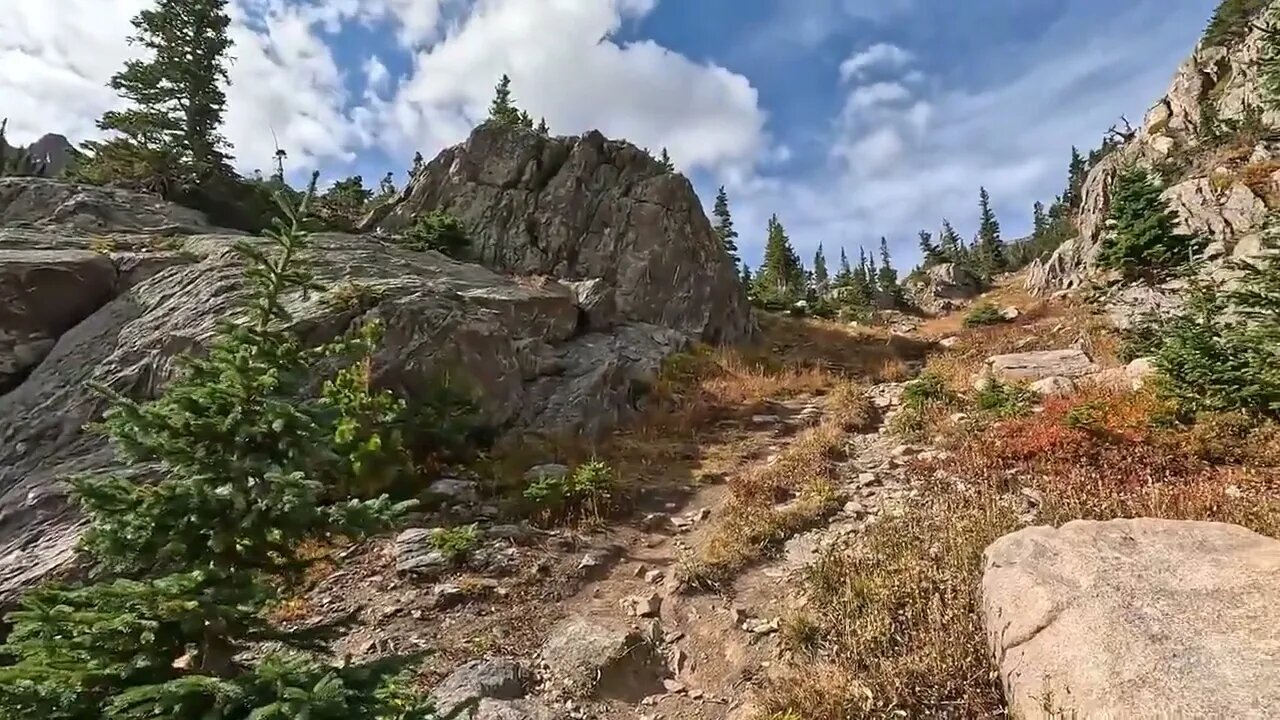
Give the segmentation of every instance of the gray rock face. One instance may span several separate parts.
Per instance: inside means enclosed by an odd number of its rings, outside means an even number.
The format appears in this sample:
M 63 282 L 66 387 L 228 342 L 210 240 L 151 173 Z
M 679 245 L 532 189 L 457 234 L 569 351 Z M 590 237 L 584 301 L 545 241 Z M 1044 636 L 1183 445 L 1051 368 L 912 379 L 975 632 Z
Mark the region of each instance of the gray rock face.
M 552 683 L 574 693 L 636 702 L 648 695 L 662 691 L 661 681 L 667 672 L 665 663 L 654 639 L 638 629 L 612 621 L 579 618 L 568 619 L 552 631 L 540 652 L 540 659 Z
M 1026 718 L 1079 717 L 1153 718 L 1172 717 L 1270 718 L 1280 713 L 1280 628 L 1275 621 L 1274 599 L 1280 590 L 1280 542 L 1231 524 L 1142 519 L 1105 521 L 1073 521 L 1060 528 L 1030 527 L 999 539 L 986 550 L 982 594 L 984 622 L 1013 716 Z
M 982 287 L 980 280 L 971 272 L 965 268 L 952 263 L 942 263 L 928 268 L 922 277 L 909 283 L 907 289 L 916 305 L 927 312 L 942 313 L 956 308 L 981 293 Z
M 1082 350 L 1075 349 L 1041 351 L 1001 355 L 988 358 L 987 365 L 990 373 L 998 379 L 1005 381 L 1036 381 L 1052 377 L 1069 378 L 1077 378 L 1096 373 L 1099 369 Z
M 438 711 L 448 716 L 469 703 L 479 704 L 480 700 L 517 700 L 525 696 L 531 674 L 512 658 L 490 658 L 466 663 L 445 678 L 432 692 Z
M 557 177 L 564 203 L 578 185 L 592 190 L 585 197 L 625 216 L 594 215 L 574 241 L 597 246 L 561 246 L 557 268 L 593 268 L 589 274 L 610 284 L 572 287 L 548 277 L 519 277 L 367 237 L 323 233 L 314 237 L 312 259 L 326 293 L 287 298 L 299 331 L 308 342 L 324 342 L 373 319 L 382 322 L 386 333 L 373 361 L 375 383 L 421 398 L 443 374 L 474 389 L 495 426 L 513 430 L 598 436 L 634 416 L 640 399 L 653 384 L 664 360 L 699 338 L 740 338 L 751 330 L 751 318 L 738 286 L 728 289 L 720 275 L 733 270 L 717 248 L 704 247 L 709 226 L 686 183 L 589 165 L 591 148 L 613 163 L 629 157 L 626 145 L 597 143 L 589 137 L 578 142 Z M 65 506 L 63 478 L 115 467 L 105 440 L 82 429 L 104 409 L 89 383 L 100 382 L 138 400 L 156 396 L 173 374 L 173 356 L 199 350 L 243 296 L 242 268 L 230 245 L 245 236 L 209 227 L 201 214 L 136 194 L 30 178 L 0 179 L 0 408 L 0 605 L 71 555 L 75 517 Z M 499 223 L 515 198 L 474 187 L 474 196 L 452 185 L 476 220 Z M 489 178 L 485 157 L 504 168 L 491 147 L 487 155 L 450 151 L 476 177 Z M 555 226 L 555 198 L 543 197 L 546 227 Z M 608 310 L 610 289 L 619 302 L 616 313 Z M 492 244 L 501 232 L 480 233 Z M 595 172 L 574 180 L 572 172 Z
M 733 342 L 750 334 L 755 326 L 734 265 L 721 246 L 689 182 L 629 143 L 608 140 L 597 131 L 578 137 L 545 138 L 526 130 L 487 124 L 476 129 L 465 143 L 446 150 L 423 168 L 399 198 L 373 212 L 362 226 L 395 233 L 432 210 L 449 211 L 469 227 L 481 263 L 502 272 L 551 275 L 566 280 L 599 280 L 612 287 L 617 315 L 623 320 L 667 327 L 710 342 Z
M 1077 217 L 1078 237 L 1063 244 L 1048 260 L 1031 263 L 1025 284 L 1032 293 L 1047 295 L 1058 290 L 1075 288 L 1097 273 L 1096 258 L 1106 230 L 1111 184 L 1118 168 L 1131 161 L 1155 170 L 1173 161 L 1193 168 L 1214 149 L 1205 145 L 1201 134 L 1205 108 L 1211 108 L 1222 122 L 1243 121 L 1251 109 L 1262 110 L 1261 124 L 1270 131 L 1280 126 L 1280 113 L 1267 108 L 1257 73 L 1263 50 L 1263 30 L 1256 27 L 1228 46 L 1199 46 L 1178 69 L 1166 95 L 1150 109 L 1133 139 L 1105 158 L 1088 173 L 1082 192 L 1083 203 Z M 1197 232 L 1211 239 L 1210 254 L 1239 256 L 1257 252 L 1267 201 L 1239 179 L 1241 167 L 1219 168 L 1210 167 L 1188 175 L 1175 176 L 1163 195 L 1178 214 L 1184 231 Z M 1269 156 L 1270 142 L 1263 140 L 1254 151 L 1257 158 Z

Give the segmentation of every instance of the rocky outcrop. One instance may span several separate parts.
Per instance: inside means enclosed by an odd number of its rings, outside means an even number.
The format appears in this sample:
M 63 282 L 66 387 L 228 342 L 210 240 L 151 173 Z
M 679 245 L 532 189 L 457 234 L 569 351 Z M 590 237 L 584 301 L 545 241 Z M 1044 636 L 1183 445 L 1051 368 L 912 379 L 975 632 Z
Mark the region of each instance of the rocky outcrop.
M 393 233 L 405 228 L 417 217 L 433 210 L 448 211 L 469 227 L 480 263 L 501 272 L 551 275 L 567 281 L 598 280 L 612 289 L 612 303 L 620 321 L 661 325 L 710 342 L 737 341 L 753 331 L 749 307 L 733 263 L 725 253 L 687 179 L 665 170 L 659 162 L 629 143 L 612 141 L 595 131 L 579 137 L 543 137 L 534 132 L 490 123 L 477 128 L 465 143 L 449 149 L 425 166 L 395 200 L 373 211 L 362 227 Z
M 1055 377 L 1072 379 L 1087 376 L 1097 372 L 1099 368 L 1083 351 L 1076 349 L 1038 351 L 994 356 L 988 359 L 983 372 L 1002 381 L 1014 382 L 1025 381 L 1030 382 Z
M 584 157 L 554 177 L 577 202 L 597 203 L 625 216 L 592 215 L 591 224 L 569 231 L 576 219 L 564 219 L 560 261 L 541 266 L 569 273 L 569 284 L 544 274 L 518 275 L 407 248 L 376 237 L 321 233 L 313 238 L 314 270 L 327 291 L 287 299 L 298 330 L 308 342 L 324 342 L 369 321 L 381 321 L 386 333 L 374 359 L 375 382 L 414 399 L 425 396 L 444 374 L 474 390 L 495 427 L 596 437 L 632 417 L 666 359 L 698 339 L 743 339 L 753 323 L 740 287 L 722 282 L 730 261 L 701 232 L 710 228 L 687 182 L 674 176 L 618 175 Z M 63 480 L 71 474 L 116 469 L 104 439 L 83 429 L 104 407 L 89 385 L 100 382 L 138 400 L 156 396 L 174 373 L 174 356 L 199 349 L 243 297 L 242 266 L 230 247 L 245 236 L 209 226 L 202 214 L 137 194 L 28 178 L 0 180 L 0 409 L 0 605 L 70 557 L 76 534 L 74 514 L 65 505 Z M 502 223 L 516 196 L 450 186 L 476 222 Z M 458 149 L 444 152 L 481 178 L 491 177 L 486 162 L 507 168 L 501 152 L 523 153 L 519 144 L 470 155 Z M 478 232 L 482 247 L 504 248 L 505 257 L 536 257 L 550 245 L 522 247 L 503 230 Z M 550 196 L 528 210 L 549 228 L 558 227 Z M 412 191 L 400 200 L 395 217 L 409 217 Z M 418 180 L 426 183 L 445 161 L 436 160 Z M 588 137 L 570 159 L 598 146 Z M 610 144 L 611 152 L 626 154 L 628 145 Z
M 1216 116 L 1218 123 L 1243 123 L 1255 112 L 1265 130 L 1280 128 L 1280 115 L 1265 104 L 1257 72 L 1263 49 L 1263 29 L 1255 27 L 1229 46 L 1199 46 L 1177 71 L 1168 91 L 1148 112 L 1131 140 L 1107 154 L 1087 175 L 1076 222 L 1079 233 L 1045 260 L 1032 262 L 1026 278 L 1026 288 L 1037 295 L 1078 287 L 1098 275 L 1096 261 L 1106 228 L 1111 184 L 1119 167 L 1134 162 L 1162 175 L 1168 183 L 1163 195 L 1180 217 L 1182 231 L 1199 234 L 1211 240 L 1208 257 L 1247 256 L 1259 251 L 1263 221 L 1274 197 L 1280 197 L 1280 184 L 1273 175 L 1280 150 L 1263 132 L 1255 147 L 1222 155 L 1206 137 L 1204 124 Z
M 963 266 L 952 263 L 943 263 L 926 268 L 923 273 L 911 278 L 906 284 L 906 289 L 915 305 L 925 312 L 939 314 L 950 311 L 962 306 L 982 292 L 982 281 L 969 270 Z
M 547 679 L 555 689 L 573 696 L 619 699 L 634 702 L 663 691 L 662 680 L 669 672 L 659 646 L 661 637 L 656 625 L 651 628 L 660 635 L 655 635 L 616 620 L 592 619 L 579 617 L 566 620 L 553 630 L 539 653 Z
M 1025 529 L 999 539 L 986 550 L 981 605 L 986 630 L 1013 717 L 1028 718 L 1073 717 L 1274 717 L 1280 708 L 1280 628 L 1274 621 L 1274 599 L 1280 590 L 1280 542 L 1234 525 L 1150 519 L 1070 522 L 1060 528 L 1038 527 Z

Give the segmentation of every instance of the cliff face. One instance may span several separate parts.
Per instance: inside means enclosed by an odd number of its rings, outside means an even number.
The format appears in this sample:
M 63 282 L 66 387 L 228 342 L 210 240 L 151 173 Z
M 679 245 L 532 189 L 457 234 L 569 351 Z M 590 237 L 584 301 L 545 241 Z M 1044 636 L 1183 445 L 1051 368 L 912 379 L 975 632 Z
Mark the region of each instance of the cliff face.
M 1106 156 L 1089 171 L 1082 192 L 1083 202 L 1076 219 L 1079 236 L 1063 244 L 1049 259 L 1032 263 L 1027 278 L 1027 290 L 1040 294 L 1074 288 L 1097 275 L 1096 258 L 1106 230 L 1111 184 L 1119 167 L 1133 161 L 1159 174 L 1167 184 L 1163 194 L 1180 216 L 1183 230 L 1210 238 L 1210 258 L 1247 256 L 1258 251 L 1262 226 L 1268 211 L 1280 205 L 1280 142 L 1266 137 L 1280 127 L 1280 113 L 1266 108 L 1258 72 L 1264 51 L 1262 20 L 1280 0 L 1273 0 L 1256 20 L 1222 43 L 1202 41 L 1178 69 L 1167 93 L 1152 106 L 1132 138 Z

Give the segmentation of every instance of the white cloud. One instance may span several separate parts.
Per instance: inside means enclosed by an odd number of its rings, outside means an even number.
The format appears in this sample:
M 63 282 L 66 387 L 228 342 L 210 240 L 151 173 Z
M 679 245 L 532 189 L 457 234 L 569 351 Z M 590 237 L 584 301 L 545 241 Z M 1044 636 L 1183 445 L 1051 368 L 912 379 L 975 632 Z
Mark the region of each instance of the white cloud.
M 855 88 L 848 98 L 848 103 L 851 108 L 868 108 L 880 105 L 891 104 L 910 99 L 912 94 L 905 86 L 896 82 L 880 82 Z
M 878 43 L 852 55 L 842 62 L 839 67 L 840 77 L 844 80 L 860 77 L 867 71 L 873 68 L 882 67 L 893 69 L 900 68 L 913 60 L 913 54 L 893 44 Z
M 503 73 L 510 74 L 517 103 L 536 117 L 545 116 L 554 132 L 576 133 L 595 128 L 610 136 L 626 138 L 655 151 L 665 146 L 682 170 L 751 162 L 768 148 L 757 92 L 746 78 L 718 66 L 696 62 L 647 40 L 623 45 L 611 39 L 625 17 L 634 17 L 653 9 L 653 0 L 486 0 L 438 43 L 416 53 L 411 73 L 393 93 L 361 115 L 388 151 L 432 150 L 458 140 L 486 114 L 495 80 Z

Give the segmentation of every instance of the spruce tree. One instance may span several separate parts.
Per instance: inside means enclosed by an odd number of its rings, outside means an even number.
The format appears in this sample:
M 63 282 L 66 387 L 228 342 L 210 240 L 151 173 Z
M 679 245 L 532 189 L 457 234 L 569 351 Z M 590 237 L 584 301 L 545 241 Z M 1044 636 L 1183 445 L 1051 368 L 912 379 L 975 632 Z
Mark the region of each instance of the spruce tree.
M 415 152 L 409 172 L 409 177 L 410 183 L 421 171 L 425 165 L 425 161 L 421 152 Z
M 293 330 L 286 296 L 320 289 L 306 263 L 305 209 L 314 191 L 314 181 L 299 210 L 287 205 L 265 245 L 247 239 L 236 242 L 250 292 L 241 317 L 222 321 L 205 355 L 186 357 L 180 374 L 155 401 L 137 402 L 99 386 L 112 403 L 102 424 L 124 461 L 155 470 L 150 482 L 114 475 L 72 478 L 71 492 L 90 524 L 82 544 L 87 558 L 87 578 L 78 584 L 49 586 L 30 592 L 7 618 L 13 629 L 0 653 L 11 661 L 0 669 L 0 717 L 60 720 L 144 720 L 308 718 L 315 720 L 407 720 L 433 717 L 429 706 L 387 675 L 391 665 L 334 664 L 324 655 L 326 636 L 319 631 L 288 631 L 265 620 L 265 610 L 295 584 L 308 563 L 298 554 L 301 543 L 339 537 L 355 539 L 388 526 L 408 508 L 385 499 L 361 500 L 343 496 L 339 488 L 356 486 L 368 467 L 409 467 L 392 427 L 404 404 L 387 393 L 370 390 L 366 363 L 380 329 L 371 323 L 353 337 L 311 350 Z M 317 368 L 338 367 L 316 395 Z
M 757 270 L 755 282 L 758 293 L 761 297 L 769 297 L 781 300 L 793 299 L 802 292 L 805 282 L 805 272 L 799 258 L 796 254 L 782 225 L 775 214 L 768 221 L 766 242 L 762 266 Z
M 978 263 L 983 275 L 988 278 L 1006 269 L 1007 262 L 1004 243 L 1000 235 L 1000 226 L 992 208 L 988 191 L 983 186 L 980 190 L 980 219 L 977 239 L 975 243 L 978 256 Z
M 845 250 L 842 246 L 840 253 L 840 259 L 839 268 L 835 278 L 835 286 L 839 288 L 846 288 L 850 287 L 853 281 L 853 273 Z
M 725 187 L 719 186 L 713 210 L 713 215 L 716 219 L 715 231 L 725 251 L 734 262 L 738 262 L 738 250 L 735 240 L 739 236 L 734 228 Z
M 1175 267 L 1191 262 L 1204 244 L 1202 239 L 1177 232 L 1178 218 L 1161 195 L 1162 191 L 1148 171 L 1135 165 L 1130 165 L 1119 172 L 1114 182 L 1108 218 L 1109 232 L 1104 238 L 1098 262 L 1105 267 L 1118 270 L 1128 279 L 1161 279 Z
M 110 87 L 131 104 L 129 108 L 105 112 L 97 126 L 119 137 L 104 143 L 86 143 L 102 163 L 121 162 L 123 157 L 146 157 L 153 165 L 161 164 L 180 181 L 197 182 L 228 170 L 227 143 L 220 131 L 224 111 L 227 53 L 231 45 L 228 33 L 230 21 L 226 11 L 227 0 L 158 0 L 153 8 L 141 11 L 132 21 L 136 32 L 129 40 L 147 50 L 147 58 L 126 61 L 125 68 L 110 79 Z
M 963 241 L 948 220 L 944 218 L 942 222 L 942 228 L 939 241 L 939 251 L 946 262 L 958 263 L 962 260 Z
M 745 262 L 742 264 L 741 277 L 741 283 L 746 288 L 751 288 L 753 280 L 752 273 L 750 268 Z
M 866 255 L 867 259 L 867 268 L 866 273 L 868 288 L 873 295 L 878 291 L 879 273 L 875 260 L 874 255 Z
M 8 145 L 6 137 L 7 119 L 2 119 L 0 123 L 0 176 L 43 176 L 46 172 L 46 164 L 38 161 L 26 150 Z
M 665 146 L 661 151 L 659 160 L 665 172 L 675 172 L 675 167 Z
M 1046 233 L 1049 226 L 1049 219 L 1046 214 L 1045 207 L 1042 202 L 1036 201 L 1033 206 L 1033 240 L 1040 240 Z
M 1082 200 L 1082 191 L 1087 171 L 1087 163 L 1074 145 L 1071 149 L 1071 157 L 1068 172 L 1068 184 L 1063 196 L 1063 201 L 1069 208 L 1074 209 L 1078 208 Z
M 546 138 L 550 136 L 549 127 L 544 116 L 540 119 L 535 131 L 539 136 Z
M 516 108 L 513 102 L 511 88 L 511 80 L 507 74 L 503 74 L 495 88 L 495 94 L 490 106 L 489 119 L 502 125 L 510 127 L 518 127 L 523 124 L 521 112 Z
M 921 230 L 918 235 L 919 239 L 919 245 L 922 256 L 922 267 L 926 268 L 935 265 L 944 260 L 944 254 L 937 245 L 933 244 L 932 235 L 929 231 Z
M 881 264 L 877 274 L 877 284 L 879 292 L 896 304 L 902 299 L 902 293 L 898 281 L 898 272 L 892 265 L 891 257 L 886 237 L 882 237 L 879 250 L 881 259 Z
M 829 275 L 822 244 L 820 243 L 815 254 L 813 265 L 813 281 L 816 289 L 820 291 L 826 288 L 829 281 Z

